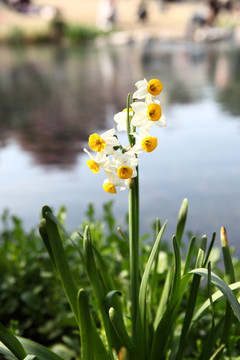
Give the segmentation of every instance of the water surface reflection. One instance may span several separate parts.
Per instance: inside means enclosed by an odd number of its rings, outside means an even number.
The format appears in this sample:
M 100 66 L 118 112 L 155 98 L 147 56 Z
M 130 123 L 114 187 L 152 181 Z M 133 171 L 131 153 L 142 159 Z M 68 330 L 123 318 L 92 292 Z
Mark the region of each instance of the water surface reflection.
M 239 122 L 240 116 L 240 50 L 221 44 L 217 46 L 178 44 L 157 44 L 153 42 L 143 46 L 130 46 L 115 48 L 58 48 L 50 47 L 0 48 L 0 172 L 2 181 L 0 211 L 9 206 L 11 212 L 23 216 L 27 228 L 38 223 L 41 206 L 46 203 L 56 209 L 63 204 L 68 208 L 68 228 L 75 228 L 81 221 L 87 204 L 94 201 L 99 212 L 103 203 L 110 198 L 101 190 L 102 174 L 97 177 L 89 173 L 85 166 L 86 156 L 81 152 L 91 131 L 100 131 L 113 126 L 112 118 L 115 113 L 125 107 L 127 93 L 133 91 L 135 81 L 142 78 L 161 77 L 164 84 L 163 105 L 168 121 L 168 128 L 155 130 L 159 140 L 159 146 L 155 153 L 141 155 L 141 190 L 142 232 L 149 231 L 149 225 L 156 216 L 169 219 L 168 236 L 172 236 L 179 206 L 184 197 L 188 197 L 190 202 L 188 229 L 204 231 L 210 236 L 212 231 L 218 231 L 221 225 L 226 225 L 230 239 L 237 245 L 239 231 L 240 209 L 239 170 L 240 142 Z M 122 222 L 127 208 L 127 192 L 121 192 L 116 197 L 115 210 Z

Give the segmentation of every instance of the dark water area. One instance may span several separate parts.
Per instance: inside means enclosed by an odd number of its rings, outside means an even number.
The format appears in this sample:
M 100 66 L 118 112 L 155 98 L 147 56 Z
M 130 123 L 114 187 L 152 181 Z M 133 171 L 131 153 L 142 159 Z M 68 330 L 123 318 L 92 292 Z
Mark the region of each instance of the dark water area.
M 128 206 L 127 191 L 120 192 L 115 196 L 107 194 L 101 189 L 105 174 L 93 175 L 85 165 L 87 157 L 82 151 L 91 132 L 102 132 L 114 126 L 113 115 L 126 107 L 127 94 L 135 91 L 135 81 L 145 78 L 160 78 L 164 85 L 162 97 L 162 107 L 169 126 L 154 131 L 159 140 L 159 146 L 152 154 L 140 154 L 140 185 L 141 233 L 150 232 L 152 223 L 156 217 L 168 222 L 166 237 L 170 239 L 174 233 L 179 206 L 185 197 L 189 199 L 189 214 L 186 228 L 201 235 L 206 234 L 211 237 L 213 231 L 217 231 L 217 243 L 221 226 L 226 226 L 230 243 L 235 246 L 240 255 L 240 136 L 240 48 L 228 43 L 208 44 L 169 44 L 150 42 L 144 45 L 135 44 L 115 47 L 56 47 L 52 46 L 28 47 L 0 47 L 0 212 L 7 208 L 14 214 L 22 218 L 27 229 L 39 224 L 41 206 L 47 204 L 57 211 L 62 204 L 67 207 L 67 227 L 70 232 L 82 222 L 88 204 L 93 202 L 100 215 L 103 203 L 114 199 L 114 211 L 121 226 L 124 221 Z M 123 142 L 128 141 L 121 135 Z

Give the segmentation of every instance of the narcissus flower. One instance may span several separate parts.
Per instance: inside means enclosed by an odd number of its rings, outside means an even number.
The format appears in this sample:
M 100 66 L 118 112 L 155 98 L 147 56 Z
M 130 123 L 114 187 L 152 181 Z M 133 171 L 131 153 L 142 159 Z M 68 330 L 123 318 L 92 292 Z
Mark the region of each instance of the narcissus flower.
M 112 160 L 110 166 L 109 164 L 109 169 L 113 171 L 113 172 L 117 174 L 118 178 L 123 179 L 127 179 L 132 178 L 137 176 L 137 172 L 136 168 L 139 162 L 139 160 L 136 156 L 134 152 L 130 151 L 124 153 L 118 152 L 114 152 Z
M 107 180 L 103 183 L 103 189 L 108 193 L 116 194 L 117 192 L 116 187 Z
M 141 99 L 145 98 L 148 94 L 155 96 L 159 95 L 163 88 L 163 86 L 160 80 L 156 79 L 151 79 L 149 82 L 145 79 L 139 81 L 135 84 L 138 89 L 134 92 L 133 97 L 135 99 Z
M 145 127 L 149 130 L 153 124 L 160 127 L 164 127 L 166 126 L 166 122 L 165 117 L 162 113 L 162 112 L 159 100 L 154 100 L 153 101 L 152 96 L 147 96 L 145 102 L 135 102 L 131 105 L 135 113 L 132 119 L 131 123 L 133 126 L 140 127 Z
M 128 188 L 128 180 L 124 180 L 117 177 L 117 175 L 110 171 L 106 171 L 106 174 L 108 178 L 104 180 L 103 187 L 104 190 L 108 193 L 114 194 L 117 192 L 116 187 L 120 187 L 120 190 L 124 190 L 124 189 Z
M 141 141 L 141 144 L 143 148 L 146 152 L 151 152 L 157 147 L 158 141 L 156 137 L 149 136 L 145 138 Z
M 115 113 L 114 120 L 117 124 L 117 130 L 120 131 L 127 131 L 127 109 L 124 109 L 123 111 L 116 114 Z M 133 116 L 133 111 L 130 107 L 129 110 L 129 112 L 130 122 Z
M 166 126 L 166 121 L 161 108 L 160 102 L 156 97 L 161 93 L 163 86 L 160 80 L 152 78 L 149 82 L 145 79 L 136 82 L 137 90 L 133 95 L 133 100 L 144 99 L 144 101 L 134 101 L 129 109 L 129 119 L 127 109 L 114 115 L 114 121 L 116 122 L 118 131 L 126 131 L 128 134 L 129 145 L 123 147 L 115 134 L 115 128 L 111 129 L 100 135 L 97 132 L 89 136 L 89 147 L 97 153 L 95 156 L 85 149 L 84 150 L 89 156 L 87 164 L 91 171 L 97 175 L 102 167 L 107 177 L 103 184 L 103 189 L 108 193 L 115 194 L 118 186 L 122 190 L 128 188 L 137 176 L 137 168 L 139 161 L 137 155 L 145 151 L 149 153 L 155 150 L 158 144 L 158 139 L 154 136 L 150 136 L 150 129 L 154 124 L 160 127 Z
M 111 154 L 115 151 L 114 150 L 113 148 L 120 145 L 120 143 L 116 136 L 114 136 L 115 132 L 114 128 L 111 129 L 105 132 L 100 136 L 99 134 L 95 133 L 89 136 L 89 140 L 88 143 L 91 149 L 97 152 L 101 152 L 105 154 Z
M 157 147 L 158 141 L 156 137 L 152 136 L 150 136 L 149 132 L 147 129 L 143 129 L 139 134 L 135 133 L 133 133 L 133 135 L 136 139 L 137 141 L 135 145 L 131 148 L 131 151 L 137 154 L 144 152 L 142 151 L 148 152 L 152 152 Z
M 99 172 L 100 168 L 100 167 L 105 168 L 107 168 L 110 162 L 108 158 L 105 154 L 101 153 L 97 153 L 97 155 L 95 156 L 91 154 L 88 150 L 84 148 L 84 151 L 88 154 L 90 158 L 86 163 L 92 172 L 96 174 Z

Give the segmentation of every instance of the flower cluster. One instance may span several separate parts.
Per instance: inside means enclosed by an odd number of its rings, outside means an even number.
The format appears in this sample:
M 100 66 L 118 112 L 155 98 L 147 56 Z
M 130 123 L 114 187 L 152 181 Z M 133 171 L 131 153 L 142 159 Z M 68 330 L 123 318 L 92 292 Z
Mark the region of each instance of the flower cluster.
M 97 154 L 95 156 L 86 149 L 83 150 L 90 156 L 87 164 L 91 171 L 95 174 L 99 172 L 102 167 L 107 177 L 103 184 L 103 189 L 108 193 L 116 193 L 116 187 L 120 186 L 120 190 L 128 188 L 130 183 L 131 179 L 137 176 L 137 168 L 139 161 L 137 155 L 142 152 L 152 152 L 157 146 L 157 138 L 150 135 L 150 130 L 153 125 L 161 127 L 166 126 L 166 121 L 162 111 L 159 99 L 159 95 L 164 87 L 159 79 L 152 79 L 148 82 L 145 78 L 135 84 L 137 88 L 133 95 L 134 102 L 126 109 L 118 113 L 114 116 L 114 120 L 117 124 L 117 131 L 126 131 L 131 141 L 129 145 L 124 149 L 121 145 L 115 133 L 114 127 L 100 135 L 96 133 L 90 135 L 88 143 L 90 148 Z

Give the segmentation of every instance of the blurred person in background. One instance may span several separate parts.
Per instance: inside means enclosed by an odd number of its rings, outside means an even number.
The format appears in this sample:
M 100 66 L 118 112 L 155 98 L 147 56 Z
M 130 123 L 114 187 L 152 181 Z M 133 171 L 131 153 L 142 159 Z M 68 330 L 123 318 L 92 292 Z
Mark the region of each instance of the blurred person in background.
M 147 9 L 147 4 L 146 0 L 141 0 L 138 8 L 138 20 L 142 22 L 145 22 L 147 19 L 147 14 L 148 16 Z
M 2 2 L 6 4 L 8 6 L 13 10 L 24 14 L 36 14 L 47 19 L 53 19 L 57 14 L 57 8 L 54 7 L 49 5 L 41 5 L 41 6 L 33 4 L 32 0 L 2 0 Z
M 97 19 L 97 26 L 102 29 L 107 31 L 113 29 L 116 23 L 117 12 L 117 8 L 116 1 L 118 0 L 99 0 L 99 5 Z

